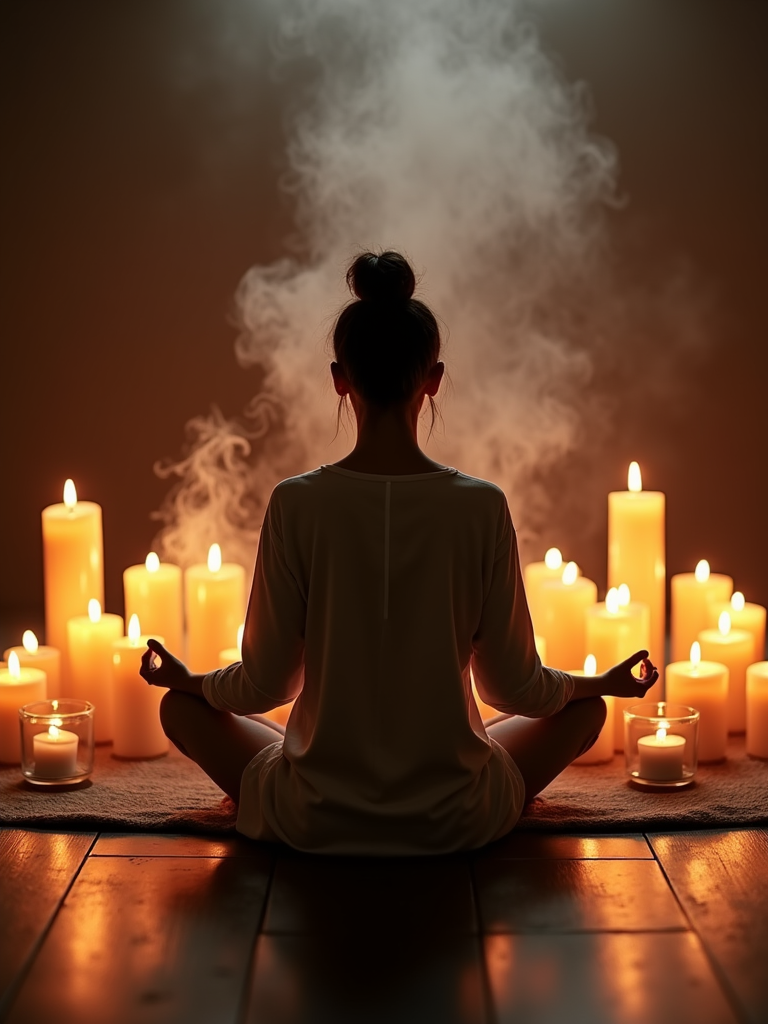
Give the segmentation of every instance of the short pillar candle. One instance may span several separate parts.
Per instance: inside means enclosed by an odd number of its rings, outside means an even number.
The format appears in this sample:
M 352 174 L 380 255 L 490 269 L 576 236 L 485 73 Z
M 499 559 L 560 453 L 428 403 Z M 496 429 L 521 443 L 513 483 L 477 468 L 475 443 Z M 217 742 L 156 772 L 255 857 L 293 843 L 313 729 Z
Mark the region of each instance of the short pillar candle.
M 0 668 L 0 763 L 21 764 L 21 751 L 19 717 L 19 710 L 23 705 L 37 701 L 46 700 L 46 677 L 44 672 L 38 669 L 20 666 L 18 656 L 11 651 L 7 668 Z
M 544 618 L 544 624 L 539 633 L 545 640 L 547 651 L 547 661 L 550 666 L 567 671 L 575 665 L 583 664 L 587 653 L 586 642 L 585 610 L 597 601 L 597 587 L 593 581 L 578 575 L 578 568 L 574 562 L 568 562 L 559 580 L 549 580 L 542 584 L 541 593 Z
M 46 674 L 46 695 L 48 699 L 55 699 L 61 696 L 61 653 L 58 648 L 39 644 L 35 633 L 30 630 L 25 630 L 22 637 L 22 645 L 10 648 L 4 652 L 3 657 L 6 663 L 12 651 L 16 653 L 21 667 L 37 668 Z
M 720 663 L 701 660 L 700 644 L 696 641 L 692 646 L 689 661 L 675 662 L 667 666 L 666 681 L 667 700 L 671 703 L 693 706 L 700 712 L 698 740 L 698 760 L 706 762 L 722 761 L 726 756 L 728 725 L 728 695 L 729 677 L 728 668 Z
M 768 661 L 762 661 L 751 665 L 747 669 L 746 694 L 747 707 L 746 718 L 746 751 L 752 757 L 768 760 Z
M 682 735 L 668 735 L 667 730 L 659 727 L 655 734 L 640 737 L 637 742 L 639 758 L 639 774 L 644 780 L 666 782 L 683 778 L 683 765 L 686 741 Z
M 68 650 L 72 676 L 68 696 L 89 702 L 94 705 L 94 738 L 96 743 L 110 742 L 113 738 L 112 653 L 112 643 L 123 635 L 123 618 L 117 614 L 102 613 L 100 604 L 95 598 L 89 602 L 89 615 L 71 618 L 68 623 Z
M 703 659 L 720 663 L 726 666 L 729 674 L 727 719 L 729 733 L 744 733 L 746 729 L 746 669 L 754 660 L 754 640 L 752 634 L 744 630 L 731 630 L 730 615 L 725 611 L 720 617 L 719 629 L 705 629 L 698 636 Z
M 128 635 L 112 642 L 114 712 L 114 733 L 113 756 L 127 759 L 151 759 L 167 753 L 170 744 L 160 721 L 160 703 L 167 690 L 147 683 L 140 675 L 141 659 L 147 648 L 147 641 L 150 637 L 142 634 L 138 617 L 134 614 L 129 622 Z M 164 639 L 159 636 L 152 637 L 164 645 Z
M 245 571 L 241 565 L 233 563 L 222 563 L 220 546 L 215 544 L 210 547 L 207 565 L 201 564 L 190 566 L 185 573 L 185 600 L 187 631 L 188 666 L 193 673 L 204 673 L 218 668 L 220 652 L 231 644 L 239 623 L 243 620 L 245 611 Z
M 694 573 L 675 574 L 671 579 L 671 661 L 676 662 L 685 660 L 688 656 L 691 644 L 699 639 L 699 633 L 710 625 L 710 604 L 729 601 L 733 590 L 733 580 L 729 576 L 711 573 L 709 563 L 702 559 L 697 565 Z
M 524 567 L 523 572 L 524 587 L 530 615 L 535 634 L 544 626 L 544 613 L 541 590 L 542 584 L 548 581 L 560 580 L 563 572 L 563 559 L 559 548 L 549 548 L 545 554 L 543 561 L 529 563 Z
M 746 601 L 743 593 L 737 591 L 732 594 L 730 602 L 715 602 L 709 606 L 709 627 L 714 628 L 718 626 L 721 612 L 729 612 L 732 628 L 736 629 L 745 630 L 753 634 L 754 642 L 754 662 L 762 660 L 765 656 L 766 626 L 766 608 L 760 605 Z

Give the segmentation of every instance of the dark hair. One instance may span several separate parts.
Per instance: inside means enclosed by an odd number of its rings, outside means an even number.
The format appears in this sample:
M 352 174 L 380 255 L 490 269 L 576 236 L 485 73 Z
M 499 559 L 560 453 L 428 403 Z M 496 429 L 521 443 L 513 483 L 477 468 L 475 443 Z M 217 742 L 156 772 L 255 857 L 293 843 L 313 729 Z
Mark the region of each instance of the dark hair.
M 343 309 L 334 328 L 333 339 L 335 358 L 354 390 L 367 402 L 380 407 L 398 405 L 411 399 L 439 358 L 441 342 L 436 318 L 426 304 L 412 297 L 416 283 L 414 273 L 406 258 L 393 250 L 378 253 L 364 252 L 354 260 L 346 274 L 347 285 L 357 298 Z

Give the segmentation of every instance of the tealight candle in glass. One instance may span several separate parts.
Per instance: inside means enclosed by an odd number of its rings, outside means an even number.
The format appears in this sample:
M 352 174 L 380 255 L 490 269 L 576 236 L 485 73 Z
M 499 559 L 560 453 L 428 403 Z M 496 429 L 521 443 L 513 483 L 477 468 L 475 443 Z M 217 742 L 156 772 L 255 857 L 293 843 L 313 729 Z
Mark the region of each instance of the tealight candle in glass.
M 639 785 L 669 788 L 679 788 L 692 782 L 697 768 L 699 712 L 694 708 L 665 702 L 634 704 L 624 711 L 625 738 L 624 743 L 626 770 L 631 781 Z
M 19 709 L 21 733 L 21 766 L 23 778 L 37 785 L 69 785 L 81 783 L 89 777 L 93 769 L 94 747 L 94 705 L 87 701 L 63 698 L 28 703 Z

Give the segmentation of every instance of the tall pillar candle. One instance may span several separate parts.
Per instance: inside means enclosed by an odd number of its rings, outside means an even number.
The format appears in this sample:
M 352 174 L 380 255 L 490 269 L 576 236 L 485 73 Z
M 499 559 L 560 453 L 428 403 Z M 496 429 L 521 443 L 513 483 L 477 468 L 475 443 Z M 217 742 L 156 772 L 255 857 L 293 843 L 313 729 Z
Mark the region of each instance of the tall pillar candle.
M 220 547 L 214 543 L 209 551 L 207 565 L 199 564 L 189 567 L 185 573 L 185 603 L 187 630 L 187 662 L 191 671 L 199 673 L 211 671 L 219 666 L 219 652 L 230 645 L 240 622 L 244 620 L 246 599 L 245 592 L 245 572 L 242 566 L 232 563 L 222 563 Z
M 649 610 L 649 651 L 651 660 L 659 666 L 660 675 L 659 690 L 663 682 L 663 666 L 665 659 L 666 578 L 665 533 L 665 496 L 663 492 L 643 490 L 639 465 L 633 461 L 628 472 L 628 490 L 608 493 L 608 586 L 618 588 L 622 583 L 628 586 L 635 601 L 647 605 Z
M 180 567 L 174 564 L 161 562 L 155 552 L 150 552 L 144 564 L 139 564 L 128 567 L 123 574 L 126 619 L 130 622 L 131 617 L 136 614 L 146 632 L 151 635 L 160 634 L 164 636 L 167 649 L 181 660 L 185 659 L 183 639 L 182 574 Z
M 160 721 L 160 703 L 167 690 L 147 683 L 139 674 L 142 657 L 146 649 L 149 636 L 141 634 L 139 618 L 134 614 L 129 623 L 128 636 L 115 640 L 112 645 L 112 679 L 114 703 L 114 737 L 113 754 L 117 757 L 128 759 L 151 759 L 167 753 L 170 744 Z M 165 645 L 163 637 L 153 634 L 153 638 Z
M 604 764 L 612 761 L 616 745 L 615 736 L 615 708 L 616 698 L 610 695 L 602 696 L 606 706 L 606 719 L 597 738 L 589 750 L 575 759 L 572 763 L 576 765 L 591 765 Z M 585 659 L 583 670 L 571 670 L 571 675 L 584 676 L 595 676 L 597 669 L 597 663 L 594 655 L 590 654 Z
M 564 568 L 561 579 L 548 581 L 542 584 L 541 596 L 544 622 L 539 632 L 546 644 L 548 665 L 567 671 L 575 664 L 583 664 L 586 653 L 585 610 L 597 601 L 597 588 L 594 582 L 578 575 L 578 567 L 570 561 Z
M 112 643 L 123 635 L 123 617 L 113 614 L 102 614 L 99 602 L 94 599 L 89 602 L 88 615 L 75 617 L 68 621 L 68 649 L 71 679 L 67 696 L 91 702 L 94 706 L 94 739 L 96 743 L 104 743 L 113 740 L 112 655 Z
M 86 615 L 89 599 L 95 599 L 104 604 L 104 589 L 102 511 L 97 503 L 78 500 L 73 480 L 66 480 L 63 502 L 46 507 L 42 512 L 46 630 L 46 643 L 62 651 L 62 689 L 68 693 L 69 672 L 67 661 L 67 623 L 71 617 Z
M 766 653 L 765 649 L 766 631 L 766 608 L 758 604 L 746 602 L 743 593 L 737 591 L 732 594 L 730 602 L 713 602 L 709 607 L 709 628 L 718 627 L 720 616 L 724 611 L 729 614 L 733 628 L 745 630 L 752 633 L 754 640 L 754 662 L 762 660 Z
M 729 676 L 727 721 L 729 733 L 743 733 L 746 729 L 746 671 L 754 657 L 754 640 L 752 634 L 744 630 L 731 630 L 729 613 L 725 612 L 721 615 L 719 629 L 708 629 L 701 631 L 698 638 L 701 648 L 701 654 L 703 659 L 723 664 L 728 668 Z
M 18 656 L 15 652 L 10 652 L 7 668 L 0 668 L 0 763 L 20 764 L 21 760 L 19 709 L 26 704 L 46 699 L 46 677 L 44 672 L 38 669 L 20 666 Z
M 549 548 L 545 554 L 543 562 L 531 562 L 524 567 L 523 572 L 524 587 L 528 606 L 535 633 L 539 633 L 540 628 L 544 622 L 544 614 L 541 599 L 541 587 L 544 582 L 561 579 L 563 568 L 563 560 L 560 550 L 556 548 Z
M 586 608 L 586 645 L 588 652 L 594 655 L 598 672 L 603 672 L 640 650 L 648 650 L 650 646 L 650 613 L 647 605 L 631 601 L 629 588 L 624 585 L 619 589 L 611 588 L 606 596 L 606 601 Z M 623 752 L 624 721 L 623 712 L 626 707 L 638 700 L 634 698 L 616 698 L 612 703 L 615 719 L 613 733 L 616 751 Z M 648 692 L 647 699 L 657 701 L 658 681 Z
M 701 559 L 693 573 L 676 574 L 671 579 L 671 661 L 684 661 L 688 656 L 692 642 L 698 641 L 700 632 L 708 628 L 710 620 L 710 604 L 729 602 L 733 589 L 733 579 L 727 575 L 711 573 L 709 563 Z
M 666 683 L 666 698 L 668 702 L 695 708 L 700 714 L 698 737 L 698 760 L 706 762 L 720 761 L 726 757 L 727 734 L 729 674 L 727 667 L 721 663 L 701 660 L 700 644 L 696 641 L 692 646 L 689 661 L 675 662 L 667 666 Z
M 768 760 L 768 661 L 761 661 L 749 666 L 747 670 L 746 695 L 747 702 L 746 749 L 748 754 L 753 757 Z
M 25 630 L 22 639 L 22 645 L 10 648 L 4 652 L 3 659 L 7 661 L 11 652 L 15 652 L 17 656 L 21 667 L 37 668 L 46 674 L 46 699 L 55 699 L 62 696 L 60 683 L 61 669 L 61 653 L 58 648 L 39 644 L 36 636 L 32 630 Z

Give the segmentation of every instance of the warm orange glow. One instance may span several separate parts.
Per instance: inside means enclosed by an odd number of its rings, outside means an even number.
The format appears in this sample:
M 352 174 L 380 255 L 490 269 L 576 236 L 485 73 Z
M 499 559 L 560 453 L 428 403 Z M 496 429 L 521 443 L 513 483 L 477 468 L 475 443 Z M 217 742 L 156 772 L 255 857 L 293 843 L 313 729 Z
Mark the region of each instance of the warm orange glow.
M 63 492 L 63 501 L 68 510 L 72 510 L 77 503 L 77 493 L 73 480 L 68 478 L 65 482 Z
M 623 583 L 618 588 L 618 599 L 620 607 L 627 607 L 631 602 L 631 594 L 630 589 L 627 584 Z
M 606 609 L 609 613 L 614 615 L 618 613 L 620 608 L 620 602 L 618 588 L 610 588 L 606 595 L 605 603 Z
M 145 566 L 148 572 L 155 573 L 159 570 L 160 562 L 158 555 L 154 552 L 149 552 L 145 561 Z
M 745 598 L 743 593 L 737 591 L 732 594 L 731 603 L 732 609 L 737 612 L 743 611 L 745 606 Z
M 221 569 L 222 559 L 221 548 L 216 542 L 210 546 L 208 554 L 207 563 L 208 570 L 213 573 L 217 572 Z
M 558 548 L 554 547 L 547 550 L 544 557 L 544 561 L 547 568 L 551 570 L 557 570 L 562 566 L 563 560 L 561 552 Z
M 97 599 L 91 599 L 88 603 L 88 616 L 91 622 L 95 624 L 100 621 L 102 611 L 100 603 Z
M 12 678 L 16 679 L 20 679 L 20 664 L 18 656 L 15 651 L 11 651 L 8 660 L 8 671 Z
M 237 631 L 237 635 L 236 646 L 240 654 L 242 654 L 242 643 L 244 631 L 244 624 L 240 624 Z
M 573 585 L 578 577 L 578 567 L 576 563 L 571 561 L 566 564 L 562 574 L 562 580 L 563 584 L 568 586 Z
M 34 632 L 30 630 L 24 630 L 22 637 L 22 645 L 27 653 L 32 654 L 36 654 L 39 648 L 38 640 Z
M 128 638 L 132 645 L 137 645 L 141 634 L 140 622 L 137 614 L 131 615 L 128 627 Z
M 728 636 L 731 630 L 731 619 L 730 615 L 727 611 L 723 611 L 720 615 L 718 621 L 718 628 L 722 636 Z
M 697 669 L 701 662 L 701 649 L 699 641 L 694 641 L 691 646 L 690 653 L 690 661 L 695 670 Z
M 592 654 L 588 654 L 585 659 L 583 670 L 585 676 L 595 676 L 597 669 L 597 662 L 595 656 Z
M 710 566 L 707 560 L 703 559 L 697 563 L 695 570 L 695 578 L 697 582 L 701 583 L 708 582 L 710 575 Z
M 642 479 L 639 464 L 635 461 L 631 461 L 628 472 L 628 490 L 631 492 L 642 492 Z

